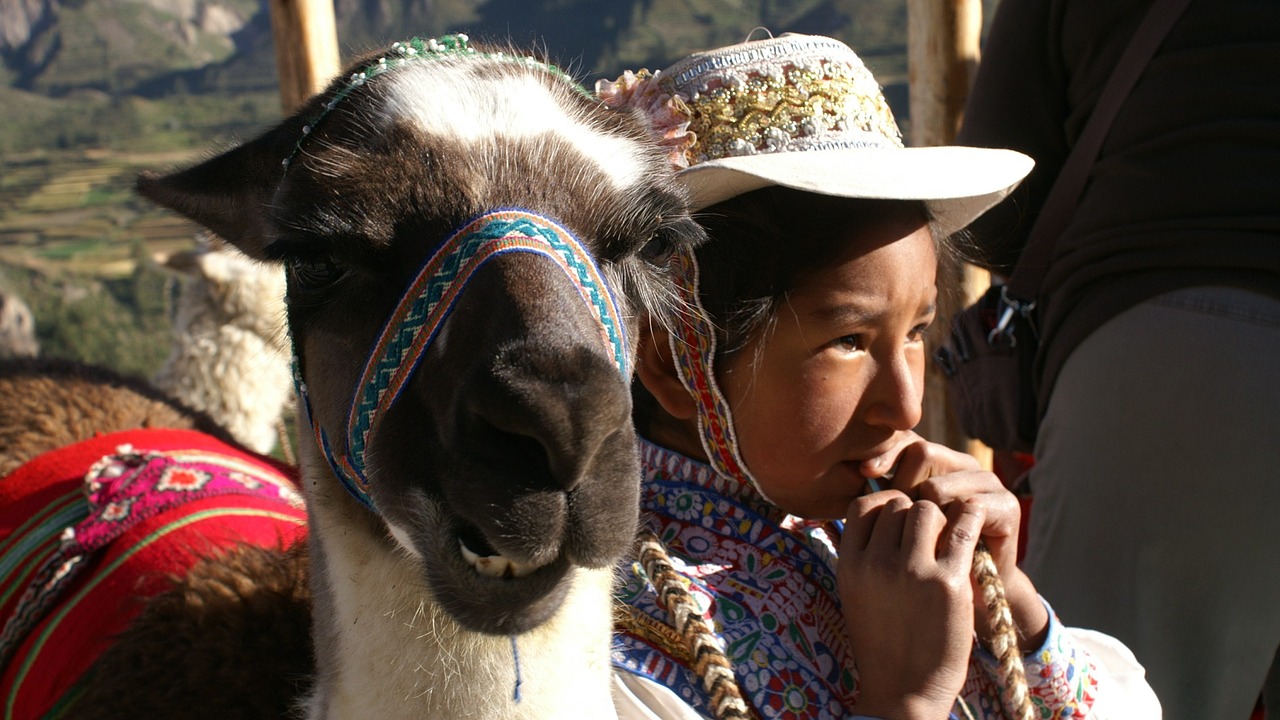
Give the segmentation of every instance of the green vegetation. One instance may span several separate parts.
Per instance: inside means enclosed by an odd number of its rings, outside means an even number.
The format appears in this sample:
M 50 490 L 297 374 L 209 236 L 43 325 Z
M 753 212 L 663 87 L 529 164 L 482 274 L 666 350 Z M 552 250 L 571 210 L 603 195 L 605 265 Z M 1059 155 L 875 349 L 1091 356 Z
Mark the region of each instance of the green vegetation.
M 16 266 L 3 266 L 0 287 L 24 297 L 37 319 L 37 337 L 44 355 L 76 358 L 105 365 L 130 374 L 149 376 L 159 368 L 169 352 L 171 328 L 169 308 L 176 289 L 175 279 L 149 262 L 140 262 L 131 274 L 118 278 L 99 278 L 88 274 L 67 272 L 54 267 L 44 269 Z
M 131 181 L 141 169 L 167 169 L 254 135 L 280 118 L 269 27 L 260 0 L 218 0 L 215 4 L 249 21 L 232 45 L 228 35 L 204 30 L 199 23 L 157 9 L 159 3 L 130 0 L 62 2 L 55 31 L 60 49 L 39 71 L 0 66 L 0 288 L 16 292 L 33 308 L 43 352 L 104 363 L 127 372 L 150 374 L 162 363 L 170 344 L 169 309 L 176 282 L 152 262 L 152 255 L 192 246 L 195 228 L 135 197 Z M 657 70 L 690 51 L 741 41 L 761 29 L 831 34 L 852 44 L 886 86 L 900 120 L 905 120 L 906 4 L 903 0 L 440 0 L 426 3 L 403 0 L 337 2 L 342 48 L 346 56 L 405 36 L 464 31 L 477 38 L 536 45 L 586 82 L 643 67 Z
M 280 118 L 279 97 L 273 90 L 233 95 L 180 93 L 153 100 L 135 96 L 111 96 L 97 91 L 79 91 L 58 100 L 12 88 L 0 88 L 0 170 L 4 170 L 8 156 L 33 153 L 78 155 L 89 149 L 141 152 L 188 151 L 217 146 L 238 139 L 245 139 Z M 6 173 L 0 172 L 0 186 L 10 183 Z
M 127 373 L 149 376 L 157 370 L 171 347 L 171 305 L 178 280 L 155 264 L 151 255 L 194 245 L 194 229 L 186 222 L 154 208 L 131 193 L 132 179 L 142 167 L 166 167 L 192 158 L 191 151 L 141 154 L 98 149 L 90 151 L 69 149 L 7 154 L 0 164 L 0 288 L 18 295 L 32 307 L 42 354 L 75 358 L 106 365 Z

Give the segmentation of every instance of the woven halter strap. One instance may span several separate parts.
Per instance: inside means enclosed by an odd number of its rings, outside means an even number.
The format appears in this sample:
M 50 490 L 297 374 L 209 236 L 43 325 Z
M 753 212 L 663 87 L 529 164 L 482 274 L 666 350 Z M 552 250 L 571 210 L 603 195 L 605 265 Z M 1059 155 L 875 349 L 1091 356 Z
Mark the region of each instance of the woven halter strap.
M 390 316 L 368 358 L 348 416 L 346 453 L 335 453 L 325 431 L 314 420 L 295 350 L 293 363 L 295 384 L 318 444 L 334 472 L 349 492 L 366 507 L 376 511 L 369 489 L 365 458 L 369 437 L 380 415 L 392 405 L 404 389 L 474 273 L 492 258 L 511 252 L 535 253 L 551 260 L 570 280 L 598 323 L 600 338 L 623 378 L 629 376 L 626 341 L 617 300 L 590 254 L 567 229 L 547 218 L 525 210 L 510 209 L 487 212 L 456 230 L 425 263 Z

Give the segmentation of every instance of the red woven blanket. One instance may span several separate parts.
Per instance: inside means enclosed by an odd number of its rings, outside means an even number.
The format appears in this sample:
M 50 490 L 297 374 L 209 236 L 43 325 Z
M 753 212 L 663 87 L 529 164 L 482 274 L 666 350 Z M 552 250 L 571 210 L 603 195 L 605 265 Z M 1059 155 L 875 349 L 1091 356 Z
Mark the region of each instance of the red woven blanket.
M 306 534 L 305 519 L 292 470 L 272 460 L 226 444 L 201 433 L 176 430 L 135 430 L 96 437 L 38 457 L 0 481 L 0 705 L 0 718 L 37 718 L 56 711 L 74 698 L 77 683 L 109 643 L 139 613 L 146 598 L 167 589 L 170 575 L 184 573 L 198 560 L 240 543 L 286 548 Z

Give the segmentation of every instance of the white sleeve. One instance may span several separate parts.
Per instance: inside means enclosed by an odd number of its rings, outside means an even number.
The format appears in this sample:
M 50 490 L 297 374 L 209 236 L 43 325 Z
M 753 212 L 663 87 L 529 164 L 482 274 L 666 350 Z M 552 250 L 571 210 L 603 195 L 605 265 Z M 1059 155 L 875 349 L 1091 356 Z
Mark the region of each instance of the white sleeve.
M 1099 673 L 1099 693 L 1089 713 L 1090 720 L 1162 720 L 1162 710 L 1158 699 L 1145 678 L 1145 670 L 1126 646 L 1111 636 L 1092 630 L 1080 628 L 1064 628 L 1076 643 L 1089 653 Z M 646 678 L 631 673 L 614 670 L 612 681 L 612 693 L 619 720 L 707 720 L 668 688 Z
M 619 720 L 707 720 L 668 688 L 644 677 L 615 669 L 612 678 L 612 695 Z
M 1077 643 L 1091 654 L 1096 666 L 1103 674 L 1099 679 L 1099 692 L 1088 717 L 1098 720 L 1162 720 L 1162 710 L 1159 700 L 1145 678 L 1145 671 L 1130 649 L 1118 640 L 1099 631 L 1070 627 L 1065 629 Z

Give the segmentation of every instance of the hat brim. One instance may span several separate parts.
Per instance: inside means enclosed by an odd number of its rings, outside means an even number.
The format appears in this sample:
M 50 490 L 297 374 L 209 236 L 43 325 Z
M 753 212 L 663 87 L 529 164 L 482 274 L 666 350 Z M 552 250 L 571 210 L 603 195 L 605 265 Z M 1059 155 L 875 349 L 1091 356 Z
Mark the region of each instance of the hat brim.
M 959 231 L 1008 194 L 1029 173 L 1034 163 L 1030 157 L 1012 150 L 953 146 L 910 148 L 854 148 L 766 153 L 709 160 L 679 172 L 677 176 L 687 187 L 693 209 L 698 210 L 759 188 L 777 185 L 828 196 L 874 199 L 924 200 L 942 230 L 948 234 Z

